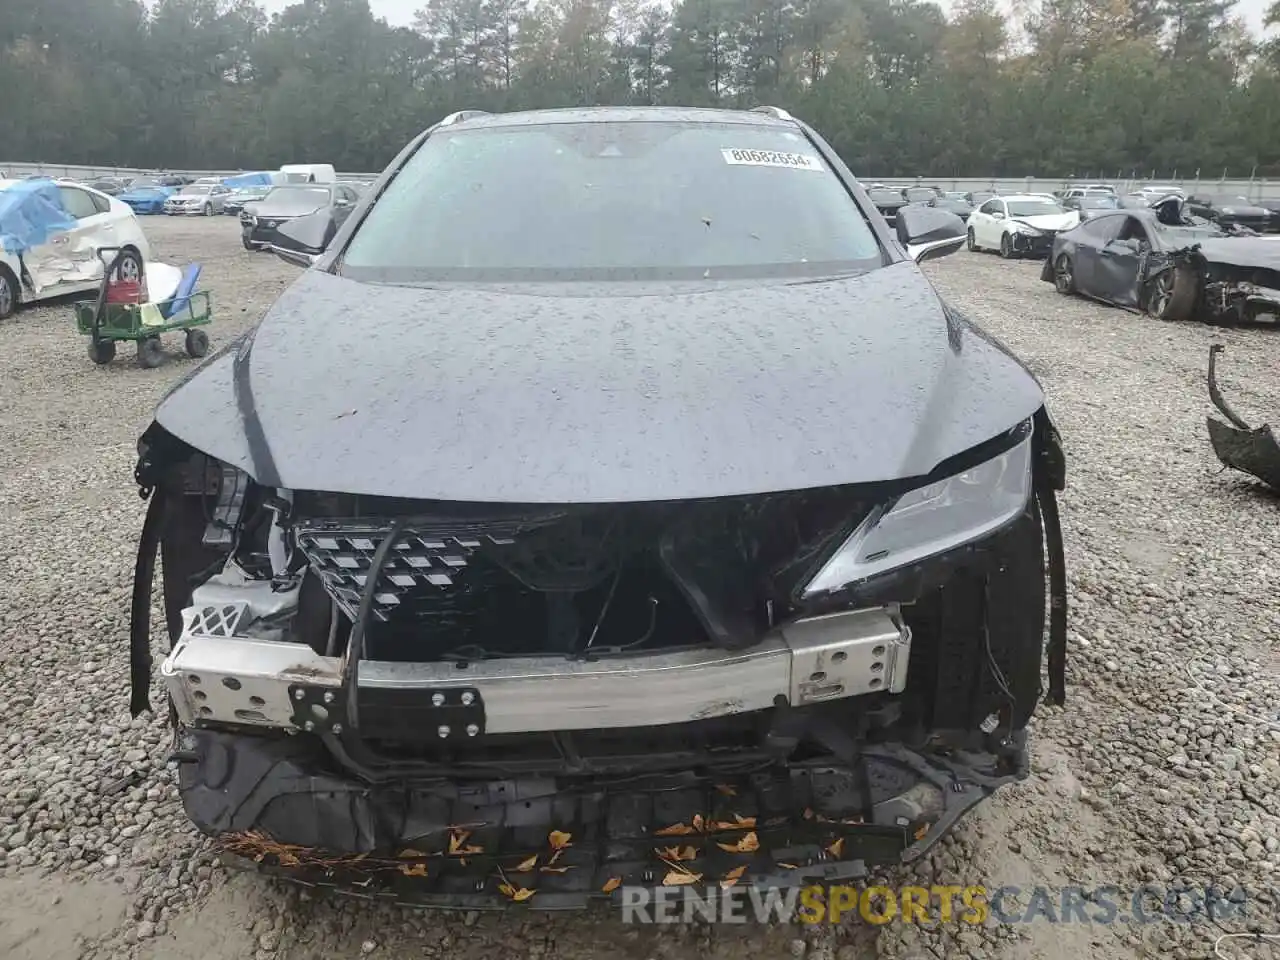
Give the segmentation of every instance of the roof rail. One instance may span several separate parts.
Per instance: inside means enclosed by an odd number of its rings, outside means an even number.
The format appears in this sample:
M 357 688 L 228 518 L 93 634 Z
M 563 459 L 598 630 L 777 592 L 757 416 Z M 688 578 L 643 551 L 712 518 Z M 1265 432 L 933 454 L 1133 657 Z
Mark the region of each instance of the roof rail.
M 438 125 L 443 126 L 450 125 L 468 120 L 478 116 L 489 115 L 489 111 L 477 110 L 461 110 L 448 115 L 441 120 Z
M 790 113 L 783 109 L 775 106 L 766 105 L 763 105 L 752 108 L 752 112 L 763 113 L 780 120 L 790 121 L 795 119 Z

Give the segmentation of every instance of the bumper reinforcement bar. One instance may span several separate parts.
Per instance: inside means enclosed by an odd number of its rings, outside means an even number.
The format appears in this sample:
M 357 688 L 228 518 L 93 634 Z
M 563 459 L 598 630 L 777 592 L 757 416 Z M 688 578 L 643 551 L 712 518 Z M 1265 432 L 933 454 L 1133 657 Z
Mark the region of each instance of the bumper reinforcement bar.
M 464 738 L 482 732 L 494 734 L 655 726 L 750 712 L 776 705 L 780 697 L 795 707 L 866 694 L 901 692 L 905 688 L 911 633 L 890 608 L 870 608 L 799 620 L 772 630 L 758 645 L 741 652 L 708 647 L 579 661 L 547 656 L 457 663 L 360 662 L 360 696 L 449 709 L 456 722 L 440 719 L 441 738 Z M 183 611 L 183 634 L 160 670 L 182 723 L 198 727 L 213 724 L 341 732 L 343 659 L 319 655 L 307 645 L 205 633 L 211 612 L 195 606 Z

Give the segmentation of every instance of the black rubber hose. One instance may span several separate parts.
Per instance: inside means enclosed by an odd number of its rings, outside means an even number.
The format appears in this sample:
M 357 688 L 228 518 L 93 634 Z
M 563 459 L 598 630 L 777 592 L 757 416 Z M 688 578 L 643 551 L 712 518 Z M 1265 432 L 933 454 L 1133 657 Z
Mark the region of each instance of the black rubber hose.
M 358 678 L 359 662 L 363 654 L 366 625 L 369 618 L 377 589 L 377 581 L 396 540 L 400 537 L 405 525 L 401 518 L 393 522 L 389 532 L 374 552 L 367 574 L 356 616 L 349 635 L 342 680 L 342 690 L 346 700 L 346 728 L 353 736 L 359 731 L 358 696 Z
M 164 491 L 157 491 L 150 498 L 140 537 L 136 561 L 131 605 L 130 648 L 131 715 L 136 718 L 142 713 L 152 711 L 149 696 L 152 663 L 150 647 L 150 616 L 156 554 L 160 543 L 164 509 Z

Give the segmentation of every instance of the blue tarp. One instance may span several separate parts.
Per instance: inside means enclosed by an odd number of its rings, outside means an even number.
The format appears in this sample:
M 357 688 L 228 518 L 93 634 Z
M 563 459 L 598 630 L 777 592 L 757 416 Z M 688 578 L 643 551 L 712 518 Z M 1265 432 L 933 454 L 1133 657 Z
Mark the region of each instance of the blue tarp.
M 51 180 L 24 180 L 0 191 L 0 246 L 8 253 L 20 253 L 45 243 L 54 234 L 70 230 L 77 222 L 65 209 L 57 185 Z
M 222 182 L 224 186 L 234 188 L 256 186 L 272 186 L 272 174 L 267 172 L 254 172 L 223 178 Z

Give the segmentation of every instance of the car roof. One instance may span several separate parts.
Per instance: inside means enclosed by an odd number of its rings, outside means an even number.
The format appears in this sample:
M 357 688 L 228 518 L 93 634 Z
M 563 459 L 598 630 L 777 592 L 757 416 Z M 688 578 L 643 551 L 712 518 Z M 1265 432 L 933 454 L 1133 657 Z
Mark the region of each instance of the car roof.
M 507 113 L 483 113 L 457 120 L 449 125 L 448 130 L 491 128 L 567 123 L 616 122 L 644 122 L 720 123 L 728 124 L 770 126 L 782 129 L 795 129 L 795 120 L 778 118 L 763 112 L 724 109 L 656 106 L 630 106 L 626 107 L 580 107 L 532 110 Z

